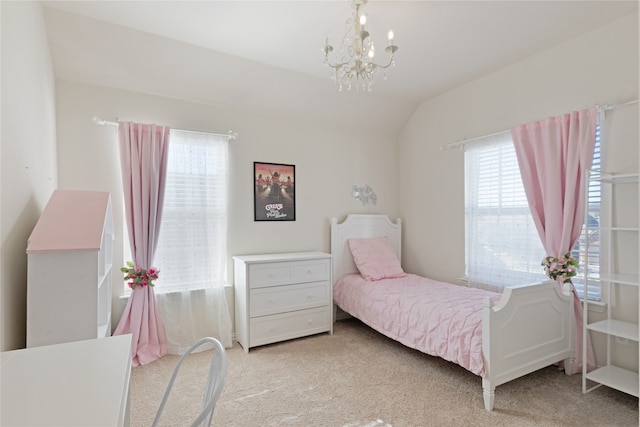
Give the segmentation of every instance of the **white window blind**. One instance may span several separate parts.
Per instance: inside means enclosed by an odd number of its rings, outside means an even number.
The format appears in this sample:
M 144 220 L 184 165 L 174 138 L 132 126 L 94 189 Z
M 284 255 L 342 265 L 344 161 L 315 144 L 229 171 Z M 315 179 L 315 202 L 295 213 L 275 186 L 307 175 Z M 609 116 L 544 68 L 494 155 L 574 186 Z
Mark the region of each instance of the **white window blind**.
M 530 283 L 546 279 L 541 262 L 546 255 L 533 221 L 526 197 L 511 136 L 509 131 L 481 139 L 465 147 L 465 203 L 466 275 L 471 285 L 493 290 L 500 290 L 507 285 Z M 600 200 L 600 188 L 595 186 L 589 189 L 589 218 L 599 218 Z M 583 268 L 584 233 L 583 229 L 583 235 L 574 249 L 574 256 L 580 260 Z M 594 167 L 599 166 L 599 133 L 598 129 L 594 159 Z M 594 271 L 599 263 L 598 258 L 590 254 L 590 272 Z M 589 298 L 600 299 L 599 290 L 589 288 Z M 583 292 L 583 282 L 575 279 L 577 291 Z M 590 248 L 595 251 L 600 249 L 590 241 Z
M 507 285 L 529 283 L 546 279 L 540 263 L 545 255 L 530 212 L 519 170 L 515 151 L 509 131 L 482 139 L 467 147 L 465 153 L 465 209 L 466 231 L 466 272 L 468 280 L 472 285 L 493 290 L 499 290 Z
M 161 272 L 155 289 L 163 291 L 223 286 L 226 279 L 226 253 L 228 197 L 227 190 L 228 182 L 228 141 L 226 137 L 211 134 L 176 130 L 172 129 L 170 138 L 166 186 L 162 219 L 154 264 Z
M 601 186 L 600 181 L 589 181 L 589 186 L 587 190 L 587 212 L 585 212 L 590 229 L 587 235 L 584 225 L 579 239 L 572 253 L 574 257 L 579 260 L 579 275 L 572 280 L 575 288 L 579 295 L 583 296 L 585 284 L 583 273 L 587 273 L 590 277 L 588 293 L 589 300 L 601 301 L 601 290 L 598 279 L 600 278 L 600 232 L 594 228 L 600 226 L 601 214 Z M 591 170 L 597 171 L 601 171 L 601 135 L 599 124 L 596 128 L 596 136 L 593 159 Z M 587 239 L 589 253 L 587 258 L 585 251 Z

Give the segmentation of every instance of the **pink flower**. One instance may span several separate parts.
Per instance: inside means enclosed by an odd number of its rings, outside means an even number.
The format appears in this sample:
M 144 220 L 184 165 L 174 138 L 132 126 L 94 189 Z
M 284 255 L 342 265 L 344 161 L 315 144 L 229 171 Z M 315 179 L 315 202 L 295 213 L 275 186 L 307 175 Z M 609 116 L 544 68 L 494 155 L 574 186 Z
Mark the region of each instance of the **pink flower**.
M 552 279 L 559 279 L 563 282 L 570 282 L 570 278 L 577 275 L 578 262 L 569 252 L 563 256 L 555 257 L 548 256 L 543 260 L 541 265 L 544 266 L 545 274 Z
M 133 289 L 138 286 L 141 287 L 149 286 L 154 287 L 153 280 L 158 279 L 158 275 L 159 271 L 157 268 L 153 267 L 148 270 L 146 270 L 140 267 L 135 267 L 132 262 L 127 262 L 127 266 L 120 269 L 125 274 L 124 279 L 128 286 Z

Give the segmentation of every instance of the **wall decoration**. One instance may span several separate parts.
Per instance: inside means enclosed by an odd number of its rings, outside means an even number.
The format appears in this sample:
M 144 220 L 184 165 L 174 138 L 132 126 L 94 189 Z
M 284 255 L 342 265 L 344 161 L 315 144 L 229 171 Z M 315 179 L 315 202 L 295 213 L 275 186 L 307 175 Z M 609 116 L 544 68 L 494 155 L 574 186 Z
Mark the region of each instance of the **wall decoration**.
M 254 162 L 254 221 L 295 221 L 295 165 L 271 163 Z
M 363 186 L 352 185 L 352 197 L 357 200 L 361 202 L 363 206 L 367 205 L 372 202 L 373 206 L 377 204 L 377 196 L 373 189 L 367 183 Z

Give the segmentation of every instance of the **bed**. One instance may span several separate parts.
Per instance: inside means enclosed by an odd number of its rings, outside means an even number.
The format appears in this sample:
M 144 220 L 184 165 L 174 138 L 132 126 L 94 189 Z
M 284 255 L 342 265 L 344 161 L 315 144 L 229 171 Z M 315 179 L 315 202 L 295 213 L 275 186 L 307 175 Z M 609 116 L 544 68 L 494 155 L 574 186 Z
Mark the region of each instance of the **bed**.
M 571 371 L 574 321 L 573 300 L 569 287 L 560 290 L 556 282 L 552 281 L 508 287 L 500 294 L 454 284 L 437 281 L 404 272 L 400 267 L 401 253 L 401 221 L 392 222 L 386 215 L 351 214 L 340 224 L 335 217 L 331 221 L 331 242 L 334 303 L 337 307 L 381 333 L 409 347 L 456 363 L 482 378 L 483 400 L 486 411 L 493 410 L 497 386 L 558 362 L 562 362 L 568 375 Z

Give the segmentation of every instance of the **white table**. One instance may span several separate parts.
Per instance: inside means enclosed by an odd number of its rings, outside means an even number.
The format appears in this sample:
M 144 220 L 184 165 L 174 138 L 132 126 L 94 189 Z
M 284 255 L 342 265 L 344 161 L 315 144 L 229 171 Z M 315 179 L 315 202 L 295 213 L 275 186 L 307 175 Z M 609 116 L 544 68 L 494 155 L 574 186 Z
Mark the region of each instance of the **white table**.
M 131 371 L 131 335 L 118 336 L 15 350 L 0 353 L 0 378 L 1 388 L 0 411 L 0 426 L 127 426 L 129 422 L 129 394 Z

